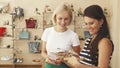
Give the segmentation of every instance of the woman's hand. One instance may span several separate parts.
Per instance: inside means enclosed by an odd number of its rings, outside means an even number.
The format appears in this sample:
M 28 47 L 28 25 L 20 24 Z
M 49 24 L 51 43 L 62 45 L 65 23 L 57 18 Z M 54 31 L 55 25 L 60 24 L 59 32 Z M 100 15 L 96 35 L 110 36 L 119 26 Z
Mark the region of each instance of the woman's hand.
M 79 61 L 84 59 L 77 58 L 76 56 L 72 56 L 70 57 L 66 57 L 62 60 L 64 60 L 64 64 L 65 62 L 69 67 L 74 68 L 101 68 L 99 67 L 92 66 L 81 64 Z
M 77 64 L 78 66 L 80 63 L 79 62 L 79 58 L 78 58 L 74 56 L 69 56 L 71 57 L 66 57 L 63 59 L 64 63 L 65 63 L 69 66 L 73 68 L 75 68 Z
M 57 65 L 61 64 L 62 60 L 63 59 L 55 59 L 57 60 L 51 59 L 49 56 L 47 59 L 47 62 L 53 64 Z
M 47 61 L 47 62 L 53 64 L 57 64 L 58 65 L 62 63 L 62 58 L 61 57 L 56 54 L 58 53 L 51 52 L 49 54 L 48 52 Z

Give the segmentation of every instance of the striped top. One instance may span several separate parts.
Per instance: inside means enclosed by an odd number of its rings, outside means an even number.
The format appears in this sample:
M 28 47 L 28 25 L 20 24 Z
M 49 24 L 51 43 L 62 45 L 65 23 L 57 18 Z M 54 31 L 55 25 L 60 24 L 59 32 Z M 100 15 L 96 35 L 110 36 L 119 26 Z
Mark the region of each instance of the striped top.
M 90 55 L 90 49 L 89 51 L 88 46 L 90 43 L 92 38 L 88 38 L 85 43 L 84 47 L 80 53 L 80 58 L 84 59 L 80 61 L 80 63 L 88 65 L 95 65 L 93 64 L 92 63 L 92 59 Z M 96 56 L 96 58 L 97 58 L 97 57 Z
M 92 65 L 97 66 L 98 64 L 98 50 L 96 51 L 94 55 L 96 57 L 91 57 L 90 53 L 90 49 L 88 49 L 88 47 L 92 39 L 93 38 L 88 38 L 85 43 L 84 47 L 80 53 L 80 58 L 84 59 L 80 61 L 80 63 L 88 65 Z M 114 48 L 113 47 L 113 49 L 114 49 Z M 111 55 L 112 57 L 112 54 Z M 110 58 L 111 60 L 111 57 Z

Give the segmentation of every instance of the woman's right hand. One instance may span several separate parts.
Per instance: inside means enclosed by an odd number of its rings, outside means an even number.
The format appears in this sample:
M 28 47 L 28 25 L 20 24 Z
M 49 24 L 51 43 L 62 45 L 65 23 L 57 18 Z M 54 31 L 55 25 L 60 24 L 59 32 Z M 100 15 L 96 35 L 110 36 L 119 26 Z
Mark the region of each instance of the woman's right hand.
M 79 58 L 78 58 L 74 56 L 69 56 L 71 57 L 66 57 L 63 59 L 65 64 L 66 64 L 72 68 L 74 68 L 76 64 L 79 64 Z
M 46 62 L 53 64 L 58 65 L 62 63 L 62 59 L 55 59 L 57 60 L 51 59 L 49 56 L 46 60 Z

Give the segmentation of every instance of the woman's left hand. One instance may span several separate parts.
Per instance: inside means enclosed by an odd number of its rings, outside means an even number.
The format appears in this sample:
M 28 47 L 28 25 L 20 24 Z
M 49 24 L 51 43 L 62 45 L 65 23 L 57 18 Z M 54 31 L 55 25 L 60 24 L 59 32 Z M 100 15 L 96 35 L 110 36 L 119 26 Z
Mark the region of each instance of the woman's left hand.
M 67 64 L 69 66 L 73 68 L 74 68 L 76 64 L 79 64 L 79 58 L 75 57 L 76 56 L 72 56 L 70 57 L 65 57 L 63 60 L 63 62 Z

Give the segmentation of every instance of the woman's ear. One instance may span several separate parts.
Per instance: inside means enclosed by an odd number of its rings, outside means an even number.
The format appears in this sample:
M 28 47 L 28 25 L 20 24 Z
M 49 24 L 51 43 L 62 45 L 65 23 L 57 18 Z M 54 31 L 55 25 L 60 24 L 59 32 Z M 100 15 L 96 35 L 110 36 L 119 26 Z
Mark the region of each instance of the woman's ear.
M 101 27 L 104 22 L 103 18 L 102 20 L 101 18 L 100 23 Z

